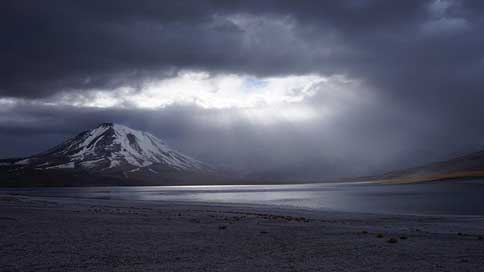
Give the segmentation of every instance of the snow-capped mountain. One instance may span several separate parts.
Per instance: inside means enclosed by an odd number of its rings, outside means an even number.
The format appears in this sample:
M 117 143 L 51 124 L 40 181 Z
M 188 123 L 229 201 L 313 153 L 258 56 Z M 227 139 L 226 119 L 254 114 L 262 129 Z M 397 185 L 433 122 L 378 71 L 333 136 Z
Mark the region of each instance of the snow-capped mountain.
M 105 123 L 89 131 L 84 132 L 60 145 L 55 147 L 50 150 L 17 163 L 34 163 L 37 161 L 43 161 L 35 166 L 43 169 L 80 167 L 88 169 L 93 168 L 104 170 L 120 168 L 133 171 L 156 164 L 161 164 L 167 167 L 180 170 L 201 170 L 206 168 L 201 162 L 180 153 L 172 149 L 159 139 L 150 133 L 135 130 L 122 125 L 109 123 Z
M 67 173 L 86 174 L 96 177 L 100 176 L 136 180 L 156 180 L 168 177 L 173 178 L 189 173 L 194 174 L 201 174 L 214 173 L 214 170 L 197 160 L 181 153 L 171 148 L 161 140 L 149 133 L 132 129 L 123 125 L 108 123 L 104 123 L 91 130 L 86 131 L 45 152 L 21 159 L 0 160 L 0 171 L 21 175 L 26 172 L 31 173 L 59 173 L 63 175 Z

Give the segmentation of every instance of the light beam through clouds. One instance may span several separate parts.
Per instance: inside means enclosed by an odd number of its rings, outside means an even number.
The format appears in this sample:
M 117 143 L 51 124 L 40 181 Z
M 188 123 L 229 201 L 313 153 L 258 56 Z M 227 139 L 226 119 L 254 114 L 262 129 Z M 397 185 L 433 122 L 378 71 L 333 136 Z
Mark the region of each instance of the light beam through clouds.
M 3 41 L 0 48 L 0 158 L 34 153 L 101 122 L 113 121 L 151 132 L 198 158 L 219 164 L 226 164 L 249 171 L 266 170 L 309 173 L 308 165 L 313 165 L 314 176 L 327 176 L 333 169 L 347 177 L 356 166 L 365 175 L 442 159 L 484 148 L 483 106 L 484 66 L 484 6 L 482 1 L 461 0 L 261 1 L 154 1 L 150 0 L 128 1 L 41 1 L 7 0 L 0 3 L 0 31 Z

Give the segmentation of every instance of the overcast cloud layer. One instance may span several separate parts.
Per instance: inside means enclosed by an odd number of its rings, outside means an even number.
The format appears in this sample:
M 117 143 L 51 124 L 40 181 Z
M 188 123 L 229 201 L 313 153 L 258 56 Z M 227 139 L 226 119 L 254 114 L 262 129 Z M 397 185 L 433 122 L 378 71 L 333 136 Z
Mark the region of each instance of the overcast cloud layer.
M 21 156 L 40 151 L 98 123 L 112 121 L 151 131 L 179 149 L 218 166 L 259 173 L 277 173 L 288 176 L 321 177 L 369 174 L 413 165 L 479 149 L 484 146 L 483 106 L 484 94 L 484 6 L 481 1 L 208 1 L 16 1 L 1 1 L 0 10 L 0 157 Z

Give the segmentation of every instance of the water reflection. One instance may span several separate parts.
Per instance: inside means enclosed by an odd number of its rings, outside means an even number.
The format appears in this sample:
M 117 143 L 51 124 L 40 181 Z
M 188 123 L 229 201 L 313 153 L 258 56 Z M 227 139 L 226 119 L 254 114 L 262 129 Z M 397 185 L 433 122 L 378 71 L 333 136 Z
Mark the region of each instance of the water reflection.
M 354 212 L 417 214 L 443 214 L 480 215 L 484 214 L 484 202 L 481 201 L 481 197 L 484 193 L 484 182 L 479 180 L 432 183 L 396 185 L 380 185 L 365 183 L 352 184 L 342 183 L 295 185 L 235 185 L 225 186 L 221 185 L 201 186 L 177 186 L 117 187 L 54 188 L 16 189 L 0 189 L 1 194 L 16 194 L 42 196 L 105 199 L 128 200 L 165 201 L 188 202 L 198 202 L 211 204 L 224 203 L 262 205 L 270 205 L 288 208 L 300 208 L 318 210 L 334 210 Z

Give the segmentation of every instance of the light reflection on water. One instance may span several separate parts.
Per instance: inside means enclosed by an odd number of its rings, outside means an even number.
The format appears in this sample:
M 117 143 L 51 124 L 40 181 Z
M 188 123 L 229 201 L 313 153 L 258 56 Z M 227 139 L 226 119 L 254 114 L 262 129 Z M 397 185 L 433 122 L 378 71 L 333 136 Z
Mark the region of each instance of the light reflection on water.
M 269 205 L 287 208 L 300 208 L 318 210 L 333 210 L 354 212 L 418 214 L 484 215 L 484 201 L 480 201 L 484 193 L 484 181 L 476 180 L 431 183 L 392 185 L 383 185 L 364 183 L 341 183 L 290 185 L 221 185 L 199 186 L 158 186 L 136 187 L 99 187 L 65 188 L 0 189 L 0 194 L 15 194 L 39 196 L 66 197 L 126 200 L 192 202 L 212 204 L 220 204 L 227 203 L 236 204 Z

